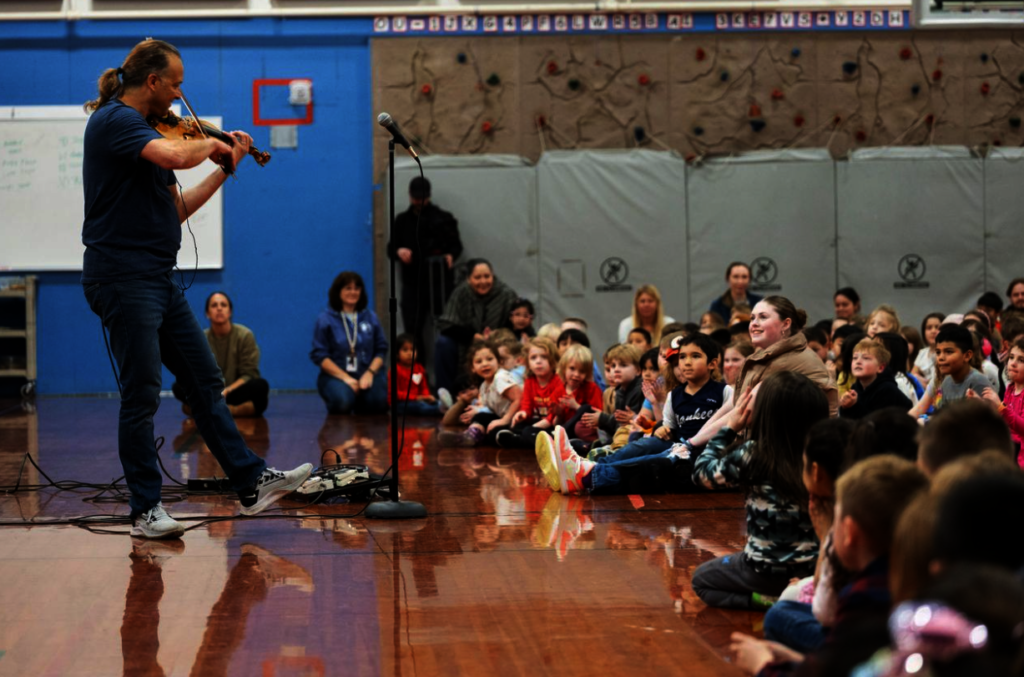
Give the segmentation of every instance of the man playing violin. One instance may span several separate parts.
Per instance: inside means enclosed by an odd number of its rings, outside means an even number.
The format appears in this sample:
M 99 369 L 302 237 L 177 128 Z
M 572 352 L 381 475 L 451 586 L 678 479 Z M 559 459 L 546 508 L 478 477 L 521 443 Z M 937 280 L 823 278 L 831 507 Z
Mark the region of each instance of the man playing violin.
M 163 362 L 183 387 L 198 428 L 240 498 L 242 514 L 256 514 L 299 486 L 311 472 L 310 463 L 285 473 L 270 468 L 245 445 L 222 395 L 221 374 L 200 325 L 172 275 L 181 241 L 181 223 L 208 201 L 247 152 L 252 140 L 245 132 L 231 132 L 234 147 L 215 139 L 183 140 L 165 139 L 147 123 L 147 118 L 165 115 L 173 101 L 179 98 L 185 70 L 178 49 L 165 42 L 150 39 L 136 45 L 119 68 L 108 69 L 99 77 L 99 97 L 84 106 L 91 114 L 84 137 L 83 183 L 85 196 L 83 283 L 86 299 L 109 333 L 109 346 L 118 367 L 121 396 L 118 436 L 119 453 L 131 497 L 132 535 L 147 538 L 179 538 L 185 529 L 165 512 L 161 503 L 161 476 L 155 444 L 153 418 L 159 405 Z M 223 164 L 193 189 L 179 190 L 174 171 L 196 167 L 209 157 Z

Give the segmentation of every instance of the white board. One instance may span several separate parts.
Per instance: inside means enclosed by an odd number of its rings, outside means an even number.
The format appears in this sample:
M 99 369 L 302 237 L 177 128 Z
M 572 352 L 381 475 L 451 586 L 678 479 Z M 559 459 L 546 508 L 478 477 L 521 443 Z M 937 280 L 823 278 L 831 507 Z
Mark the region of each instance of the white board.
M 50 107 L 0 108 L 0 271 L 70 271 L 82 269 L 84 247 L 81 242 L 84 202 L 82 183 L 83 140 L 87 117 L 79 106 L 54 106 Z M 223 267 L 223 200 L 221 191 L 217 191 L 204 207 L 189 219 L 198 244 L 199 268 L 207 269 Z M 207 161 L 194 169 L 174 173 L 184 188 L 195 186 L 216 167 Z M 183 270 L 194 269 L 196 262 L 191 240 L 185 227 L 178 263 Z M 215 117 L 206 119 L 219 127 L 221 120 Z

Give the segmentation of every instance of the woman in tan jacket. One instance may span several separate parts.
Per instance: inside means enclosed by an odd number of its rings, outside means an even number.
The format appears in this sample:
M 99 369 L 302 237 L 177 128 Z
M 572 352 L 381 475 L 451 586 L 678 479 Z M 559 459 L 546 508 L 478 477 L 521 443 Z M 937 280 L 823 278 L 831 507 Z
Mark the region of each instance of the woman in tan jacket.
M 781 370 L 803 374 L 823 390 L 829 404 L 830 415 L 835 418 L 838 414 L 838 396 L 836 386 L 819 357 L 807 347 L 807 341 L 800 331 L 806 323 L 808 315 L 783 296 L 770 296 L 757 303 L 753 309 L 749 328 L 750 336 L 755 352 L 747 359 L 741 372 L 731 401 L 725 403 L 718 411 L 689 442 L 691 447 L 701 447 L 724 425 L 727 415 L 746 392 L 757 387 L 766 377 Z

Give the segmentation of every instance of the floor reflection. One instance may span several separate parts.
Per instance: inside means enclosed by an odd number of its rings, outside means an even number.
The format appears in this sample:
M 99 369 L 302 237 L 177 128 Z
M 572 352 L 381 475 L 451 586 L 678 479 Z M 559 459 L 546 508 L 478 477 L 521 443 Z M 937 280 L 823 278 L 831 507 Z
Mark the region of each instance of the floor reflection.
M 310 596 L 315 592 L 313 577 L 306 569 L 254 543 L 245 543 L 240 546 L 241 554 L 231 569 L 223 589 L 208 615 L 204 634 L 190 671 L 193 677 L 225 677 L 246 634 L 248 621 L 254 609 L 263 602 L 272 588 L 290 586 Z M 143 677 L 162 676 L 166 673 L 158 662 L 160 617 L 159 604 L 164 595 L 163 566 L 168 559 L 185 552 L 185 542 L 181 540 L 151 541 L 132 538 L 132 551 L 129 556 L 131 573 L 125 599 L 125 606 L 121 630 L 124 677 Z M 288 660 L 283 664 L 319 670 L 301 674 L 323 674 L 324 662 L 320 658 L 302 657 L 302 661 Z M 281 657 L 268 658 L 273 664 Z

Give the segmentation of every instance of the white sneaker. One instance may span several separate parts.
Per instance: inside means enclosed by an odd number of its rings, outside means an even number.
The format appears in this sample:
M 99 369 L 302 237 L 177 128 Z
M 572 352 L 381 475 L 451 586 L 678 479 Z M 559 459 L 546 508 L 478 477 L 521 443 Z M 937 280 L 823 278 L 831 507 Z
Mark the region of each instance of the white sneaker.
M 130 532 L 131 536 L 153 539 L 181 538 L 185 530 L 183 526 L 168 515 L 160 502 L 156 506 L 136 517 Z
M 312 472 L 313 468 L 312 464 L 306 463 L 290 471 L 282 472 L 272 468 L 265 469 L 258 479 L 251 495 L 239 498 L 242 503 L 240 511 L 243 515 L 251 516 L 260 513 L 281 498 L 299 488 Z
M 447 389 L 439 387 L 438 392 L 439 408 L 442 413 L 444 413 L 453 406 L 454 402 L 453 397 Z

